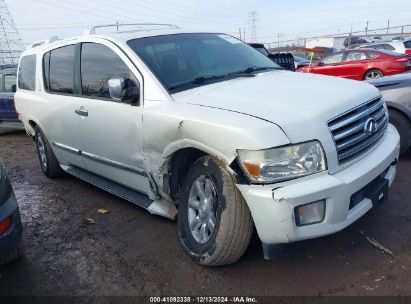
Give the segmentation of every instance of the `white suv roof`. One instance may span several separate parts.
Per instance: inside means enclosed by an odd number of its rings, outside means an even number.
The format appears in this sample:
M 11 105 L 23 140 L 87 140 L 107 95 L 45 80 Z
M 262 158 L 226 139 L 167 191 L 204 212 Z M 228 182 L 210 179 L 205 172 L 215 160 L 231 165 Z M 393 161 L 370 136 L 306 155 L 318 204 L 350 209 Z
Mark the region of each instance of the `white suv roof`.
M 126 41 L 133 39 L 156 36 L 189 33 L 205 33 L 211 31 L 188 30 L 179 28 L 178 26 L 171 24 L 159 24 L 138 23 L 134 24 L 117 24 L 99 25 L 93 26 L 86 30 L 83 35 L 63 39 L 59 39 L 56 35 L 48 39 L 39 41 L 32 44 L 28 47 L 28 50 L 35 48 L 38 50 L 40 46 L 45 47 L 49 47 L 57 44 L 66 43 L 64 42 L 75 40 L 81 37 L 88 36 L 98 37 Z M 114 31 L 108 32 L 98 33 L 98 29 L 106 29 L 109 28 L 114 28 Z

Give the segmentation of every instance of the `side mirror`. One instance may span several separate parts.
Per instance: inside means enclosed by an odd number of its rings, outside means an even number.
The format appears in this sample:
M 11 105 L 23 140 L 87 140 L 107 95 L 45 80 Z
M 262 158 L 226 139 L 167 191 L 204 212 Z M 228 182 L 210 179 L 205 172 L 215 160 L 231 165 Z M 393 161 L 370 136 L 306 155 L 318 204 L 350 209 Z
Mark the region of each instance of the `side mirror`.
M 11 87 L 11 90 L 14 94 L 16 91 L 16 84 L 13 84 Z
M 139 85 L 135 83 L 128 79 L 120 78 L 113 78 L 108 80 L 108 85 L 110 96 L 113 100 L 120 102 L 127 103 L 137 106 L 140 104 L 140 90 Z

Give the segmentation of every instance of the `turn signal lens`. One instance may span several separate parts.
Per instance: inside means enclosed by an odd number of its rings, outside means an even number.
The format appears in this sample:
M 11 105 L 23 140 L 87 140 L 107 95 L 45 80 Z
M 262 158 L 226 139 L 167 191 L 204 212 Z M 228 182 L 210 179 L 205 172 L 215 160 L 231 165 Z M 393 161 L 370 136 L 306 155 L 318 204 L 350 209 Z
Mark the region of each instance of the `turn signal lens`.
M 260 166 L 256 164 L 246 163 L 247 162 L 243 163 L 244 166 L 250 176 L 257 177 L 260 175 Z

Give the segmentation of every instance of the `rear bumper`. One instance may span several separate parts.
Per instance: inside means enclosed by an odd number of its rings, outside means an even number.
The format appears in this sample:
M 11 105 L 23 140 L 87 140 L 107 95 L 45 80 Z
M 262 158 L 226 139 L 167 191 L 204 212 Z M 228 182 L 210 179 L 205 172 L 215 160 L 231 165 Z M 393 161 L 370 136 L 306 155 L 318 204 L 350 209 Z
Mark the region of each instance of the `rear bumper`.
M 1 222 L 10 217 L 12 221 L 12 225 L 9 230 L 0 236 L 0 260 L 8 256 L 11 251 L 17 247 L 21 239 L 23 230 L 21 222 L 19 209 L 14 194 L 12 193 L 7 201 L 0 206 L 0 222 Z
M 25 130 L 25 128 L 22 122 L 18 120 L 0 120 L 0 128 L 8 129 Z
M 333 175 L 322 173 L 294 180 L 286 183 L 275 185 L 237 185 L 244 197 L 252 214 L 255 225 L 261 241 L 265 244 L 277 244 L 286 243 L 318 237 L 338 232 L 351 224 L 372 208 L 372 201 L 366 197 L 350 209 L 351 197 L 357 192 L 381 175 L 388 180 L 389 186 L 393 182 L 396 172 L 396 163 L 399 153 L 399 135 L 395 128 L 389 124 L 387 131 L 382 140 L 374 150 L 356 163 Z M 320 223 L 297 227 L 294 214 L 295 207 L 324 199 L 326 204 L 325 219 Z

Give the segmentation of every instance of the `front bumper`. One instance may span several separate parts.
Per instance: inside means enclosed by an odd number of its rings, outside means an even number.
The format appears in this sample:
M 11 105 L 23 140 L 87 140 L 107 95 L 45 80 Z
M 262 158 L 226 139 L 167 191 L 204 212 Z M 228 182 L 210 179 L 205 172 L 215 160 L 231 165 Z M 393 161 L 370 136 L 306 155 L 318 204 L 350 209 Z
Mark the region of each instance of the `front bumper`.
M 372 208 L 372 202 L 367 197 L 350 209 L 351 196 L 370 183 L 384 172 L 384 176 L 389 182 L 390 187 L 394 179 L 396 171 L 396 163 L 399 153 L 399 136 L 397 130 L 390 124 L 383 139 L 373 151 L 354 164 L 332 175 L 321 173 L 279 184 L 271 185 L 237 185 L 249 207 L 259 236 L 263 244 L 281 244 L 318 237 L 338 232 L 351 224 Z M 325 219 L 320 223 L 297 227 L 294 215 L 294 207 L 324 199 L 326 203 Z
M 0 260 L 1 260 L 7 257 L 11 251 L 17 247 L 22 237 L 23 228 L 21 222 L 19 209 L 15 197 L 12 192 L 8 200 L 0 206 L 0 222 L 2 222 L 9 217 L 11 216 L 12 224 L 8 231 L 1 235 L 0 236 Z

